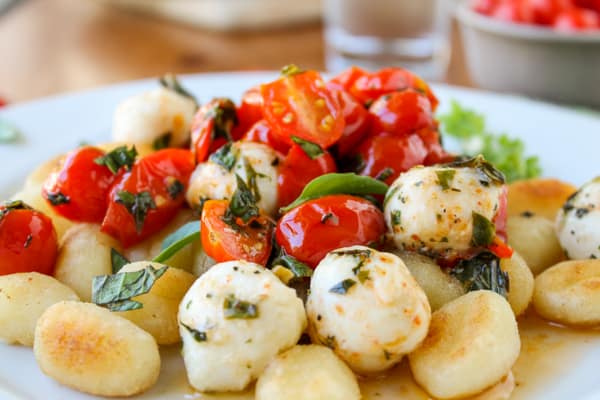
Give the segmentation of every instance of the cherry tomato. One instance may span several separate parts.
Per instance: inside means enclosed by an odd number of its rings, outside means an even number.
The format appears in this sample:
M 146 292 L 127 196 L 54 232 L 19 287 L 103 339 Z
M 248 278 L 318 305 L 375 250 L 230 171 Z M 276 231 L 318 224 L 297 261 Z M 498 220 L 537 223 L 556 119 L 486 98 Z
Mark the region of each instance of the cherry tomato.
M 580 8 L 572 8 L 557 15 L 553 27 L 558 30 L 569 32 L 587 30 L 593 30 L 600 29 L 600 14 L 588 9 Z
M 376 134 L 383 133 L 388 133 L 396 135 L 405 135 L 424 128 L 435 128 L 435 125 L 430 103 L 427 97 L 411 89 L 384 95 L 374 102 L 368 110 L 372 120 L 371 125 L 371 131 Z
M 274 135 L 286 143 L 292 144 L 291 136 L 296 136 L 300 138 L 317 144 L 323 148 L 327 148 L 336 143 L 343 133 L 344 127 L 344 117 L 337 96 L 329 90 L 318 72 L 314 71 L 289 73 L 275 81 L 261 86 L 261 93 L 263 98 L 265 118 L 273 130 Z
M 357 197 L 346 195 L 331 195 L 308 201 L 300 205 L 284 215 L 279 221 L 276 231 L 276 239 L 278 244 L 289 254 L 301 261 L 314 268 L 328 252 L 343 247 L 355 245 L 367 245 L 378 242 L 386 230 L 383 214 L 377 207 L 367 200 Z
M 515 23 L 520 23 L 529 24 L 534 23 L 534 15 L 533 10 L 529 4 L 522 0 L 505 0 L 498 5 L 492 13 L 492 17 L 499 20 Z
M 114 185 L 109 194 L 109 204 L 107 212 L 102 224 L 101 230 L 119 240 L 123 246 L 127 247 L 137 243 L 161 229 L 169 220 L 173 218 L 183 203 L 189 178 L 194 168 L 193 154 L 189 151 L 181 149 L 164 149 L 151 154 L 137 161 L 129 172 L 124 173 Z
M 210 154 L 229 141 L 235 140 L 232 134 L 233 129 L 238 123 L 235 105 L 231 100 L 224 98 L 216 98 L 203 106 L 199 109 L 194 118 L 191 129 L 191 148 L 195 155 L 196 163 L 204 162 Z
M 414 166 L 423 164 L 429 152 L 421 138 L 417 135 L 398 136 L 385 133 L 378 135 L 369 137 L 360 145 L 358 149 L 355 172 L 378 179 L 390 184 L 398 177 L 400 173 L 406 171 Z
M 472 9 L 479 13 L 490 16 L 494 11 L 498 4 L 499 4 L 500 0 L 472 0 L 471 5 Z
M 97 164 L 95 160 L 105 155 L 102 150 L 92 147 L 84 147 L 68 153 L 66 157 L 58 171 L 52 173 L 45 182 L 42 189 L 42 195 L 53 207 L 55 211 L 71 220 L 100 223 L 104 216 L 108 206 L 107 201 L 107 196 L 115 179 L 115 175 L 106 166 Z
M 600 0 L 574 0 L 574 4 L 578 7 L 587 8 L 595 11 L 600 14 Z
M 284 154 L 287 153 L 290 147 L 287 143 L 283 142 L 276 137 L 273 133 L 273 131 L 269 125 L 266 120 L 262 119 L 254 124 L 245 134 L 242 139 L 243 141 L 247 141 L 263 143 L 268 145 L 273 149 Z
M 243 137 L 250 128 L 257 122 L 263 119 L 263 110 L 262 112 L 263 104 L 259 87 L 253 87 L 244 93 L 239 107 L 237 109 L 238 124 L 233 128 L 232 135 L 234 140 L 238 140 Z
M 415 132 L 415 135 L 419 136 L 423 142 L 427 151 L 427 155 L 422 163 L 427 166 L 430 165 L 450 162 L 454 160 L 455 156 L 446 152 L 443 148 L 440 141 L 440 136 L 437 130 L 426 128 L 425 129 L 421 129 Z
M 209 200 L 204 203 L 201 219 L 201 237 L 203 249 L 208 256 L 219 262 L 243 260 L 259 264 L 266 265 L 270 255 L 272 247 L 273 224 L 269 218 L 262 216 L 256 218 L 245 224 L 238 218 L 233 228 L 224 218 L 230 202 L 226 200 Z
M 315 159 L 311 159 L 300 146 L 294 144 L 285 158 L 280 165 L 278 179 L 278 203 L 280 207 L 286 206 L 296 199 L 308 183 L 315 178 L 324 174 L 336 172 L 336 166 L 335 161 L 331 155 L 326 151 Z
M 58 251 L 57 236 L 50 218 L 19 201 L 12 201 L 0 206 L 0 275 L 4 275 L 22 272 L 36 272 L 51 275 L 54 269 Z
M 502 259 L 503 258 L 511 258 L 513 254 L 513 249 L 500 238 L 501 237 L 496 236 L 493 243 L 488 246 L 488 249 L 498 257 Z
M 368 133 L 370 122 L 367 109 L 361 104 L 341 86 L 335 83 L 331 82 L 327 86 L 337 94 L 344 118 L 345 126 L 341 137 L 336 145 L 337 156 L 344 157 L 351 153 L 361 141 Z
M 527 0 L 532 11 L 534 22 L 543 25 L 551 25 L 560 13 L 572 7 L 572 3 L 571 0 Z

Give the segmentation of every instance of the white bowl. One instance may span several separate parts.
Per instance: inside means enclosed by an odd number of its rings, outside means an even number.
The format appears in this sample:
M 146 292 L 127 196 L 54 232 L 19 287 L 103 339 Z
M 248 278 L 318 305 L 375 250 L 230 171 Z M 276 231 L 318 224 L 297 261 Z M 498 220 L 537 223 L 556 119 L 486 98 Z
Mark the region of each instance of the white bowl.
M 558 32 L 548 28 L 511 23 L 495 20 L 471 10 L 467 2 L 462 2 L 457 9 L 457 16 L 460 23 L 467 62 L 473 81 L 480 87 L 491 90 L 516 93 L 562 103 L 575 104 L 600 108 L 600 32 L 572 33 Z

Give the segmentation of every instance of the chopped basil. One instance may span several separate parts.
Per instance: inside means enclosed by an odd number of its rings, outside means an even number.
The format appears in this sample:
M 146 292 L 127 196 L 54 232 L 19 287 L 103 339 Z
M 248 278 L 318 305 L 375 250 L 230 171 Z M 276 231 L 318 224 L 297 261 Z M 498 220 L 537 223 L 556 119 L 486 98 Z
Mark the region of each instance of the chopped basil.
M 391 199 L 398 191 L 400 188 L 400 186 L 394 186 L 389 190 L 388 190 L 384 198 L 383 205 L 384 208 Z M 405 201 L 402 201 L 402 203 L 405 203 Z
M 381 181 L 386 181 L 388 178 L 394 174 L 394 169 L 390 168 L 391 167 L 386 167 L 374 178 Z
M 193 221 L 184 225 L 164 239 L 161 245 L 161 252 L 152 260 L 155 262 L 163 263 L 188 244 L 200 239 L 200 221 Z
M 363 269 L 359 269 L 356 274 L 356 275 L 358 279 L 361 284 L 364 284 L 365 281 L 369 279 L 369 270 Z
M 184 184 L 180 181 L 176 179 L 172 179 L 174 180 L 167 186 L 167 190 L 171 199 L 176 199 L 185 189 L 185 188 Z
M 92 284 L 92 302 L 98 305 L 106 307 L 111 311 L 125 311 L 143 308 L 143 304 L 137 301 L 131 299 L 149 292 L 156 281 L 164 274 L 168 267 L 166 266 L 156 269 L 151 265 L 149 265 L 141 270 L 130 272 L 122 272 L 111 275 L 103 275 L 94 277 Z
M 330 253 L 337 256 L 351 256 L 357 258 L 358 261 L 356 266 L 352 270 L 355 276 L 359 276 L 359 282 L 360 280 L 362 284 L 368 277 L 368 270 L 365 279 L 364 274 L 362 281 L 360 275 L 361 269 L 371 256 L 373 252 L 369 249 L 354 249 L 350 250 L 344 250 L 334 251 Z
M 452 182 L 456 173 L 456 170 L 452 169 L 441 169 L 435 171 L 438 178 L 438 182 L 439 184 L 442 188 L 442 190 L 447 190 L 451 188 Z
M 577 208 L 575 211 L 575 213 L 576 217 L 580 219 L 582 218 L 590 212 L 590 209 L 586 208 Z
M 245 301 L 237 299 L 234 295 L 230 295 L 224 300 L 223 307 L 224 311 L 224 315 L 226 319 L 253 319 L 258 317 L 258 308 L 255 304 Z
M 218 98 L 211 101 L 212 107 L 207 113 L 205 117 L 214 119 L 213 120 L 211 136 L 213 140 L 216 138 L 222 138 L 231 143 L 233 140 L 231 132 L 234 126 L 239 124 L 235 103 L 231 100 L 227 98 Z
M 301 262 L 294 257 L 286 254 L 283 254 L 273 260 L 272 264 L 273 266 L 280 265 L 290 270 L 294 274 L 294 278 L 300 278 L 311 277 L 313 273 L 313 270 L 305 264 Z
M 235 222 L 235 217 L 240 218 L 246 223 L 250 221 L 253 218 L 259 216 L 259 212 L 254 195 L 247 185 L 240 176 L 236 174 L 237 183 L 237 187 L 230 202 L 229 207 L 224 217 L 229 225 L 233 225 L 229 222 Z
M 353 287 L 356 283 L 357 282 L 351 279 L 344 279 L 344 280 L 335 285 L 329 289 L 329 292 L 339 294 L 346 294 L 352 286 Z
M 237 160 L 237 151 L 232 147 L 232 143 L 228 142 L 216 151 L 210 155 L 209 160 L 216 163 L 224 168 L 228 171 L 231 171 L 235 164 Z
M 54 206 L 62 205 L 63 204 L 67 204 L 70 202 L 70 198 L 59 191 L 59 192 L 52 193 L 48 192 L 46 195 L 48 201 Z
M 495 235 L 495 226 L 492 222 L 482 215 L 476 212 L 472 212 L 472 217 L 473 223 L 471 243 L 472 246 L 479 247 L 477 246 L 485 247 L 489 245 L 493 242 Z
M 137 232 L 141 233 L 147 214 L 150 209 L 155 209 L 156 205 L 150 193 L 146 191 L 134 194 L 127 191 L 119 191 L 117 194 L 116 202 L 122 204 L 133 217 L 135 222 Z
M 281 69 L 281 74 L 284 76 L 288 77 L 296 75 L 305 72 L 305 71 L 298 67 L 298 66 L 294 64 L 290 64 L 285 66 Z
M 479 181 L 483 186 L 488 186 L 492 183 L 499 185 L 504 184 L 506 180 L 504 174 L 487 161 L 485 159 L 482 155 L 478 155 L 478 156 L 466 159 L 462 158 L 452 162 L 443 165 L 444 167 L 457 168 L 474 168 L 478 173 L 479 177 Z
M 0 120 L 0 144 L 10 144 L 18 142 L 21 137 L 20 131 L 14 126 L 5 121 Z
M 509 274 L 501 269 L 499 258 L 492 253 L 486 251 L 470 259 L 460 261 L 449 273 L 459 280 L 463 285 L 466 291 L 485 290 L 490 290 L 506 297 L 509 290 Z
M 324 153 L 323 149 L 319 145 L 296 136 L 291 135 L 291 138 L 293 142 L 299 145 L 307 156 L 314 160 L 315 159 L 323 155 Z
M 194 103 L 198 104 L 198 102 L 194 96 L 187 90 L 181 85 L 177 78 L 175 74 L 167 74 L 159 78 L 159 83 L 165 88 L 171 90 L 180 95 L 191 99 Z
M 393 226 L 396 226 L 401 225 L 401 210 L 393 210 L 391 214 L 391 221 Z
M 93 161 L 99 165 L 103 165 L 107 167 L 113 174 L 117 174 L 121 168 L 125 168 L 126 170 L 130 170 L 133 165 L 138 154 L 134 145 L 128 150 L 126 146 L 119 146 L 103 156 L 97 158 Z
M 527 210 L 525 211 L 520 214 L 522 217 L 529 218 L 533 217 L 535 214 L 532 212 Z
M 112 273 L 115 274 L 119 272 L 123 266 L 130 263 L 130 261 L 124 256 L 115 249 L 111 247 L 111 259 Z
M 166 148 L 168 148 L 171 142 L 172 137 L 172 133 L 171 132 L 167 132 L 162 135 L 158 137 L 154 140 L 152 144 L 152 148 L 155 150 L 160 150 Z
M 2 208 L 0 210 L 0 220 L 11 211 L 14 210 L 19 210 L 24 209 L 28 210 L 32 210 L 34 209 L 21 200 L 13 200 L 11 201 L 7 201 L 2 204 Z
M 207 336 L 206 332 L 196 330 L 196 329 L 192 328 L 184 323 L 180 322 L 181 325 L 188 330 L 194 339 L 198 342 L 203 342 L 207 341 Z
M 262 177 L 263 179 L 266 175 L 256 172 L 249 161 L 245 157 L 243 160 L 247 178 L 247 184 L 249 188 L 254 196 L 256 202 L 261 201 L 261 195 L 258 186 L 257 178 Z

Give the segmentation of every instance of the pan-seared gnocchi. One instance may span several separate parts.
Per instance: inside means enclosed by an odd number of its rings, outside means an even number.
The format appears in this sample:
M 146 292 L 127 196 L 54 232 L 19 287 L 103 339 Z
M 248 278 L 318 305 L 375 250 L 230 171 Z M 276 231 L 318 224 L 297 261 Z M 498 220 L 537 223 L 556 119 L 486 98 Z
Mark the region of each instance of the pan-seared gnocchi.
M 307 305 L 307 313 L 309 321 L 309 333 L 313 342 L 327 345 L 356 372 L 363 374 L 371 374 L 382 371 L 399 362 L 404 355 L 414 350 L 421 342 L 427 333 L 431 314 L 431 310 L 426 295 L 399 257 L 390 253 L 379 252 L 364 246 L 352 246 L 330 252 L 317 266 L 312 277 Z
M 600 260 L 577 260 L 562 262 L 548 269 L 536 277 L 533 303 L 538 314 L 549 320 L 569 325 L 582 326 L 600 326 Z
M 256 400 L 293 399 L 314 400 L 357 400 L 361 399 L 360 389 L 356 378 L 350 369 L 328 347 L 317 345 L 302 345 L 293 347 L 277 356 L 269 365 L 257 381 L 255 396 Z
M 559 210 L 568 198 L 576 191 L 576 187 L 568 183 L 556 179 L 548 178 L 535 178 L 537 179 L 522 180 L 511 183 L 508 187 L 508 216 L 514 216 L 529 212 L 539 215 L 548 219 L 554 221 Z
M 476 394 L 494 385 L 509 373 L 520 352 L 520 340 L 516 320 L 508 302 L 501 296 L 491 291 L 481 290 L 468 293 L 449 303 L 433 313 L 429 332 L 423 344 L 409 355 L 410 366 L 416 381 L 433 396 L 440 399 L 458 398 Z
M 532 299 L 534 288 L 534 278 L 531 271 L 521 256 L 515 251 L 511 258 L 501 259 L 500 264 L 501 269 L 507 273 L 509 278 L 509 289 L 507 295 L 507 299 L 515 315 L 518 316 L 524 313 L 527 309 Z
M 74 291 L 50 276 L 33 272 L 31 273 L 17 273 L 4 276 L 0 276 L 0 341 L 28 346 L 32 346 L 33 344 L 35 326 L 38 319 L 46 309 L 57 302 L 70 300 L 75 301 L 80 300 Z
M 130 396 L 145 391 L 157 381 L 160 370 L 160 357 L 157 344 L 152 336 L 129 321 L 94 304 L 69 301 L 63 301 L 55 304 L 46 310 L 39 319 L 35 330 L 34 349 L 35 357 L 42 371 L 60 383 L 86 393 L 101 396 Z

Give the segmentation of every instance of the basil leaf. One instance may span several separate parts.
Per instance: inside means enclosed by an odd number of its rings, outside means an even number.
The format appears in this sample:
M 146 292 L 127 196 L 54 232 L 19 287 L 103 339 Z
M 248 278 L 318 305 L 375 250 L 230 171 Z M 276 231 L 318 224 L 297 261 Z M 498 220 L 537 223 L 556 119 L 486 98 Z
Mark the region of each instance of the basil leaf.
M 98 305 L 106 307 L 112 311 L 124 311 L 138 309 L 144 306 L 140 303 L 130 299 L 149 292 L 156 281 L 164 274 L 168 267 L 166 266 L 156 269 L 149 265 L 141 270 L 130 272 L 123 272 L 111 275 L 103 275 L 94 277 L 92 284 L 92 302 Z
M 212 118 L 213 120 L 211 136 L 213 139 L 218 138 L 222 138 L 231 143 L 233 140 L 231 132 L 234 126 L 238 125 L 239 122 L 236 109 L 235 103 L 231 100 L 227 98 L 218 98 L 211 101 L 212 108 L 209 109 L 206 114 L 206 118 Z
M 200 239 L 200 221 L 193 221 L 184 225 L 174 232 L 165 238 L 161 245 L 161 252 L 152 260 L 155 262 L 163 263 L 173 256 L 177 252 L 187 245 L 195 241 Z
M 135 222 L 137 232 L 139 233 L 142 231 L 145 219 L 149 210 L 157 208 L 154 200 L 149 192 L 145 191 L 139 193 L 133 194 L 127 191 L 118 191 L 116 201 L 124 206 L 133 217 Z
M 175 74 L 167 74 L 159 78 L 160 85 L 167 89 L 171 90 L 180 95 L 186 97 L 190 99 L 198 106 L 198 100 L 187 90 L 181 85 L 177 78 Z
M 259 216 L 259 210 L 256 204 L 256 200 L 255 196 L 241 177 L 236 174 L 237 184 L 237 188 L 233 195 L 229 205 L 228 211 L 234 216 L 242 219 L 245 223 L 249 222 L 252 218 Z
M 57 206 L 63 204 L 67 204 L 70 202 L 70 198 L 59 191 L 54 193 L 48 192 L 46 195 L 47 199 L 53 206 Z
M 0 144 L 10 144 L 18 142 L 21 137 L 20 131 L 14 126 L 5 121 L 0 120 Z
M 499 258 L 492 253 L 486 251 L 470 259 L 460 261 L 449 273 L 461 282 L 466 291 L 485 290 L 491 290 L 505 297 L 510 289 L 508 273 L 501 270 Z
M 294 278 L 298 278 L 311 277 L 313 273 L 313 270 L 305 264 L 301 262 L 294 257 L 286 254 L 283 254 L 273 260 L 272 264 L 273 266 L 280 265 L 290 270 L 294 274 Z
M 171 183 L 167 185 L 167 192 L 168 192 L 171 199 L 176 199 L 185 189 L 185 188 L 184 184 L 180 181 L 174 178 L 173 178 Z
M 390 167 L 386 167 L 374 178 L 381 181 L 386 181 L 389 177 L 393 175 L 395 171 L 391 168 Z
M 244 157 L 244 165 L 247 177 L 247 184 L 249 188 L 254 196 L 256 202 L 261 201 L 261 195 L 258 186 L 257 177 L 267 177 L 263 174 L 257 173 L 254 169 L 249 161 Z
M 133 165 L 138 154 L 134 145 L 128 150 L 126 146 L 119 146 L 103 156 L 97 158 L 93 161 L 99 165 L 103 165 L 107 167 L 113 174 L 117 174 L 120 169 L 123 168 L 130 170 Z
M 123 266 L 130 263 L 130 261 L 124 256 L 115 249 L 111 247 L 111 259 L 112 273 L 115 274 L 119 272 Z
M 207 341 L 207 336 L 206 332 L 200 331 L 197 330 L 187 325 L 182 322 L 180 322 L 181 325 L 188 330 L 194 339 L 198 342 L 203 342 Z
M 442 187 L 442 190 L 446 190 L 450 189 L 453 180 L 456 173 L 456 170 L 452 169 L 439 169 L 441 170 L 436 170 L 435 172 L 437 176 L 439 185 Z
M 357 282 L 351 279 L 346 279 L 331 287 L 328 292 L 339 294 L 343 294 L 345 295 L 349 290 L 352 286 L 353 287 L 356 283 Z
M 296 207 L 309 200 L 327 195 L 340 194 L 361 195 L 374 194 L 385 195 L 389 186 L 382 182 L 367 176 L 362 176 L 352 173 L 332 173 L 319 176 L 308 183 L 298 198 L 293 202 L 279 211 L 286 212 Z
M 323 149 L 319 145 L 296 136 L 291 135 L 291 138 L 293 142 L 299 145 L 307 156 L 314 160 L 315 159 L 323 155 L 324 153 Z
M 154 140 L 152 144 L 152 148 L 155 150 L 159 150 L 170 147 L 169 146 L 172 138 L 172 133 L 170 132 L 166 132 L 166 133 L 158 137 Z
M 306 72 L 297 66 L 294 64 L 290 64 L 285 66 L 281 69 L 281 74 L 286 77 L 289 77 Z
M 253 319 L 258 317 L 258 308 L 255 304 L 237 299 L 234 295 L 229 295 L 224 301 L 223 307 L 224 311 L 224 315 L 226 319 Z
M 475 247 L 485 247 L 489 245 L 493 242 L 495 235 L 495 226 L 492 222 L 482 215 L 472 211 L 472 218 L 473 222 L 472 233 L 471 245 Z
M 487 186 L 492 183 L 499 185 L 505 184 L 506 180 L 504 174 L 496 168 L 481 155 L 470 158 L 460 158 L 455 161 L 442 165 L 443 167 L 458 168 L 474 168 L 479 174 L 479 180 L 482 185 Z
M 237 160 L 237 152 L 232 147 L 232 143 L 228 142 L 216 151 L 210 155 L 209 160 L 216 163 L 224 168 L 228 171 L 231 171 L 235 164 Z
M 33 208 L 21 200 L 14 200 L 10 201 L 7 201 L 2 204 L 2 208 L 0 210 L 0 220 L 11 211 L 14 210 L 23 210 L 21 209 L 29 210 L 33 210 Z

